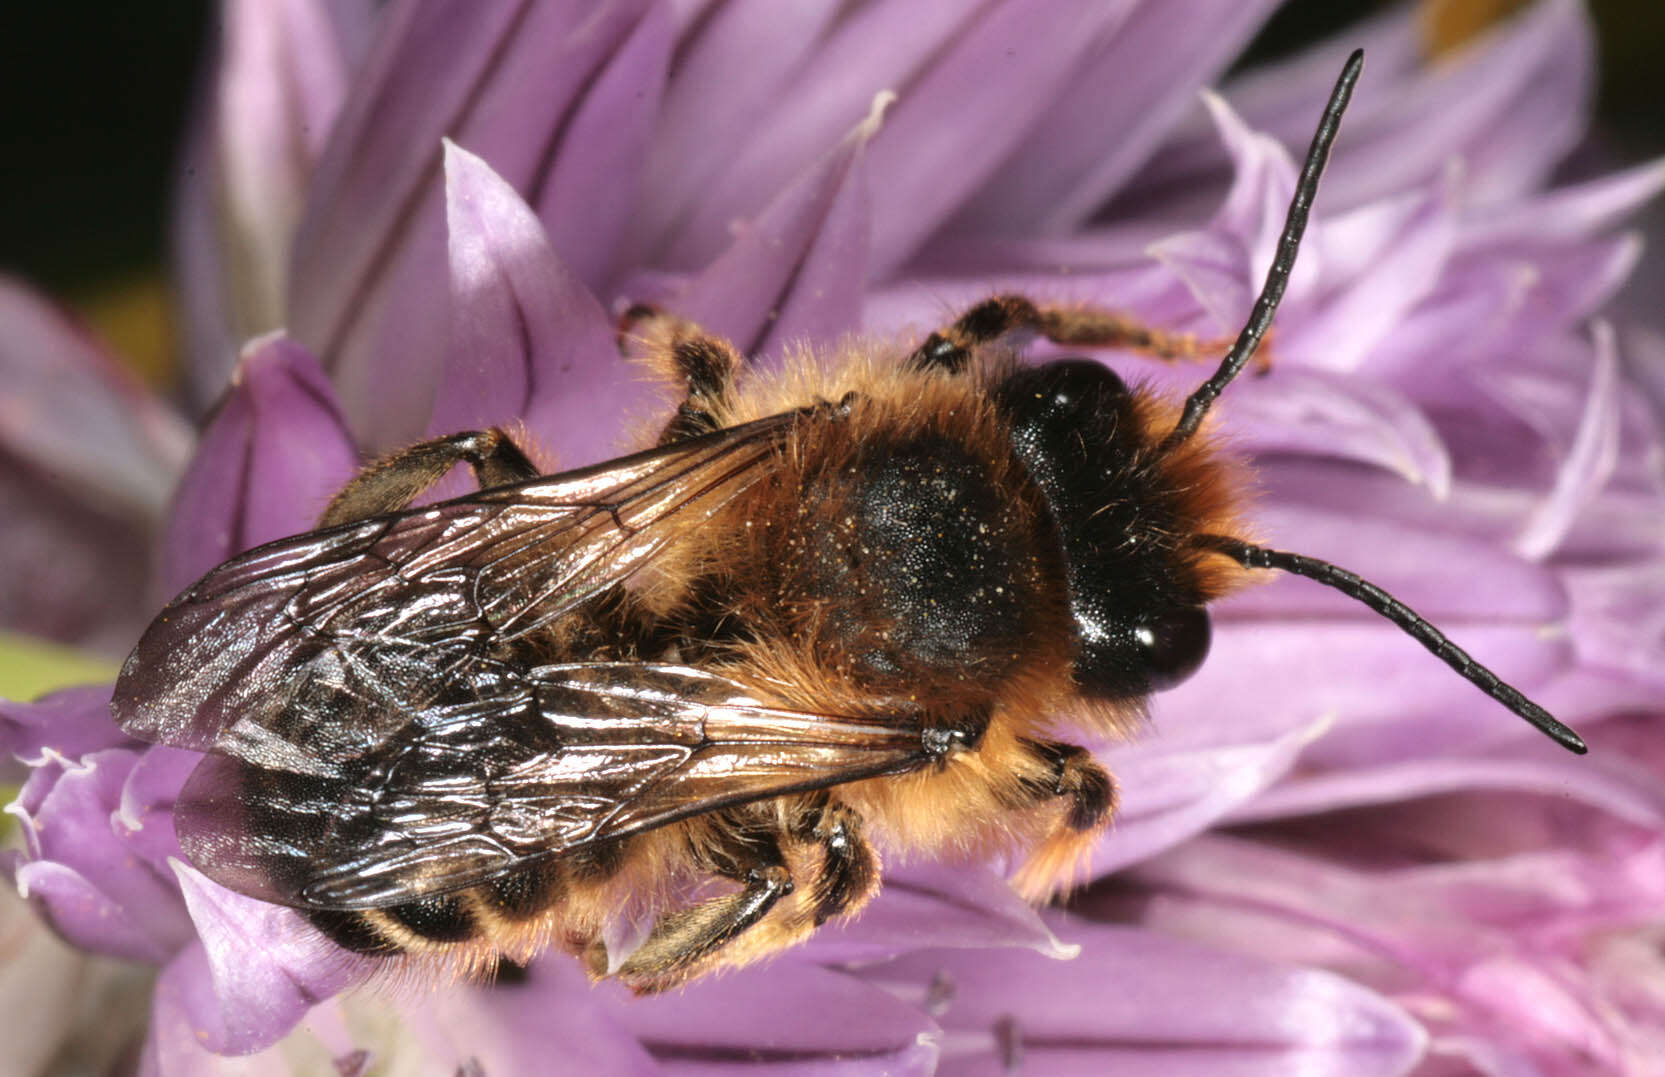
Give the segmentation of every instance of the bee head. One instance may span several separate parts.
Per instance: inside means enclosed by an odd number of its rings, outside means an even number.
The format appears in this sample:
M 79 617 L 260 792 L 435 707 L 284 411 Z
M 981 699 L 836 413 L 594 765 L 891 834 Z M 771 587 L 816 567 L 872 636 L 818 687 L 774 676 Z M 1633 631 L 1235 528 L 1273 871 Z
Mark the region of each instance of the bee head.
M 1013 370 L 994 386 L 993 398 L 1009 425 L 1012 449 L 1044 496 L 1060 544 L 1078 647 L 1073 673 L 1082 693 L 1099 698 L 1124 698 L 1172 687 L 1193 674 L 1208 654 L 1211 632 L 1203 586 L 1189 566 L 1195 555 L 1182 539 L 1198 529 L 1187 487 L 1173 483 L 1152 443 L 1134 395 L 1112 370 L 1090 359 L 1063 359 Z

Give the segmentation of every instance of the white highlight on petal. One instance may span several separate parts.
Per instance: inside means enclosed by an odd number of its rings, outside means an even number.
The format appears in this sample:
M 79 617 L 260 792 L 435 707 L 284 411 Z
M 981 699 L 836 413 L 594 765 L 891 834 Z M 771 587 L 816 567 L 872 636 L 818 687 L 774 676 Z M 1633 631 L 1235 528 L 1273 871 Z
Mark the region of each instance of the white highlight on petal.
M 1616 348 L 1611 324 L 1597 321 L 1593 329 L 1596 354 L 1588 392 L 1575 438 L 1556 475 L 1552 488 L 1510 544 L 1521 556 L 1536 560 L 1547 556 L 1562 542 L 1582 511 L 1606 485 L 1617 465 L 1619 438 L 1619 384 Z

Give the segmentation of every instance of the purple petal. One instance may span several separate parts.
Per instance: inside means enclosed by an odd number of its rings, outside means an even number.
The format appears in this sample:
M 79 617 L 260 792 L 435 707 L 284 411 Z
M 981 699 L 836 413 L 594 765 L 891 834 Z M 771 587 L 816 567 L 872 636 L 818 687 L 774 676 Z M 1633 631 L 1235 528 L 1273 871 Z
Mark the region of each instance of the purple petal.
M 1008 233 L 1066 233 L 1085 224 L 1145 160 L 1192 101 L 1196 86 L 1210 84 L 1237 54 L 1274 6 L 1261 0 L 1192 0 L 1183 4 L 1139 4 L 1073 76 L 1066 92 L 1032 125 L 1031 133 L 955 220 L 961 228 Z M 1193 33 L 1197 26 L 1208 26 L 1208 33 Z
M 1102 876 L 1138 862 L 1206 830 L 1286 776 L 1304 748 L 1327 729 L 1327 722 L 1319 721 L 1260 742 L 1232 743 L 1220 737 L 1222 743 L 1169 748 L 1161 736 L 1108 753 L 1122 801 L 1111 827 L 1093 848 L 1090 865 L 1091 876 Z M 1177 726 L 1177 717 L 1171 722 L 1158 717 L 1159 729 Z M 1192 740 L 1197 731 L 1187 729 L 1175 740 Z
M 165 876 L 174 874 L 170 861 L 184 858 L 174 827 L 173 809 L 185 780 L 201 759 L 198 753 L 152 745 L 144 751 L 123 784 L 118 810 L 112 818 L 112 826 L 128 848 Z
M 203 1027 L 196 1015 L 201 1012 L 217 1022 L 214 971 L 199 946 L 190 948 L 164 974 L 158 988 L 142 1073 L 218 1076 L 234 1065 L 237 1072 L 288 1074 L 334 1073 L 351 1075 L 375 1073 L 518 1074 L 544 1071 L 557 1051 L 561 1065 L 575 1072 L 632 1075 L 660 1072 L 646 1052 L 618 1026 L 610 1011 L 623 1003 L 591 988 L 568 958 L 534 967 L 527 982 L 508 989 L 425 982 L 406 990 L 371 989 L 342 995 L 321 1003 L 279 1043 L 232 1063 L 205 1048 L 204 1038 L 218 1025 Z M 262 1021 L 258 1014 L 249 1017 L 251 1026 Z
M 1341 469 L 1305 469 L 1281 462 L 1260 474 L 1281 493 L 1288 487 L 1305 486 L 1306 494 L 1279 498 L 1256 512 L 1256 527 L 1272 544 L 1342 563 L 1396 594 L 1429 617 L 1444 622 L 1549 623 L 1565 618 L 1570 610 L 1565 587 L 1554 570 L 1502 552 L 1487 536 L 1469 531 L 1457 503 L 1435 501 L 1429 495 L 1384 476 L 1363 488 L 1366 495 L 1391 491 L 1391 499 L 1379 503 L 1376 511 L 1327 500 L 1331 486 L 1356 482 Z M 1329 616 L 1373 618 L 1363 607 L 1307 580 L 1271 575 L 1228 602 L 1229 620 L 1319 618 Z
M 1442 499 L 1449 491 L 1452 463 L 1434 426 L 1415 405 L 1387 387 L 1319 371 L 1290 369 L 1264 380 L 1249 379 L 1235 387 L 1227 427 L 1232 444 L 1254 454 L 1299 453 L 1360 462 L 1388 469 L 1414 484 L 1425 485 L 1432 496 Z
M 143 626 L 154 598 L 149 591 L 154 526 L 150 521 L 111 515 L 106 506 L 85 501 L 46 473 L 0 449 L 0 628 L 116 657 L 128 650 Z M 51 573 L 38 570 L 42 565 L 52 565 Z
M 228 557 L 266 541 L 310 529 L 334 492 L 357 470 L 358 459 L 328 383 L 314 358 L 302 347 L 280 334 L 253 340 L 243 352 L 229 391 L 204 433 L 195 456 L 176 493 L 163 560 L 163 582 L 170 595 Z
M 0 965 L 0 1011 L 16 1015 L 7 1025 L 6 1064 L 16 1074 L 64 1072 L 70 1068 L 66 1056 L 75 1055 L 77 1061 L 89 1061 L 100 1057 L 100 1049 L 115 1043 L 120 1030 L 133 1022 L 123 1013 L 120 1020 L 106 1008 L 113 993 L 108 972 L 88 956 L 64 944 L 13 893 L 0 894 L 0 940 L 4 940 L 5 960 Z M 87 1036 L 86 1019 L 93 997 L 98 999 L 98 1032 L 113 1034 Z M 142 996 L 120 1000 L 138 1011 L 143 1005 Z M 88 1039 L 97 1039 L 96 1047 L 88 1044 Z M 113 1051 L 103 1057 L 112 1061 Z
M 1290 333 L 1277 338 L 1272 350 L 1276 356 L 1332 370 L 1350 370 L 1359 367 L 1383 342 L 1391 339 L 1410 312 L 1433 292 L 1458 240 L 1460 221 L 1447 183 L 1397 199 L 1368 205 L 1338 218 L 1328 218 L 1319 238 L 1326 296 Z
M 860 963 L 887 959 L 914 949 L 1024 947 L 1059 959 L 1073 956 L 1074 948 L 1060 942 L 1030 904 L 1019 897 L 1005 879 L 980 865 L 920 863 L 887 870 L 879 896 L 852 921 L 824 925 L 802 952 L 804 958 L 823 963 Z
M 721 244 L 728 220 L 755 214 L 767 198 L 859 117 L 867 99 L 887 86 L 875 85 L 786 173 L 775 177 L 775 188 L 758 191 L 755 173 L 736 158 L 742 146 L 779 101 L 792 79 L 817 56 L 815 45 L 842 5 L 828 0 L 813 0 L 789 5 L 724 4 L 707 12 L 696 30 L 680 42 L 677 68 L 664 90 L 664 101 L 645 171 L 641 213 L 633 228 L 639 260 L 685 267 L 704 263 Z M 724 190 L 733 178 L 754 195 L 752 201 L 735 203 L 736 190 Z M 723 205 L 721 209 L 703 204 L 708 198 Z
M 1369 59 L 1347 115 L 1335 158 L 1325 174 L 1323 203 L 1334 213 L 1435 180 L 1452 160 L 1462 160 L 1464 200 L 1471 203 L 1500 202 L 1536 188 L 1583 132 L 1593 65 L 1590 27 L 1583 6 L 1571 0 L 1543 0 L 1460 52 L 1429 63 L 1411 9 L 1304 51 L 1294 59 L 1254 70 L 1226 87 L 1224 94 L 1254 128 L 1268 132 L 1288 147 L 1306 146 L 1321 106 L 1348 51 L 1363 44 Z M 1131 185 L 1136 192 L 1195 191 L 1201 178 L 1225 166 L 1200 123 L 1183 128 Z
M 0 373 L 5 377 L 0 393 L 0 450 L 25 466 L 52 477 L 54 484 L 77 498 L 122 516 L 149 522 L 158 518 L 188 447 L 189 433 L 183 422 L 124 370 L 92 337 L 44 299 L 20 283 L 0 277 Z
M 631 65 L 649 59 L 635 33 L 650 9 L 646 0 L 622 0 L 597 11 L 580 2 L 493 5 L 464 12 L 442 3 L 415 1 L 392 10 L 340 117 L 319 168 L 297 240 L 291 276 L 291 325 L 298 337 L 326 359 L 354 428 L 371 447 L 384 448 L 413 438 L 426 428 L 449 344 L 441 136 L 448 136 L 490 162 L 495 171 L 538 205 L 547 180 L 568 154 L 590 150 L 559 139 L 564 120 L 574 116 L 597 85 L 616 95 L 616 78 L 603 75 L 621 50 L 629 50 Z M 586 207 L 561 206 L 559 215 L 582 214 Z
M 647 390 L 618 352 L 613 323 L 589 289 L 557 259 L 536 216 L 509 184 L 496 175 L 484 161 L 448 142 L 445 150 L 454 342 L 429 430 L 435 434 L 507 424 L 524 415 L 536 444 L 552 451 L 563 469 L 587 464 L 620 447 L 614 443 L 624 414 Z
M 1659 795 L 1653 775 L 1632 773 L 1624 760 L 1570 759 L 1511 747 L 1493 756 L 1424 760 L 1332 773 L 1295 774 L 1231 813 L 1231 822 L 1238 824 L 1392 803 L 1456 792 L 1499 791 L 1532 793 L 1548 798 L 1570 798 L 1636 824 L 1657 827 L 1665 822 L 1665 799 Z
M 833 153 L 781 194 L 754 221 L 742 228 L 731 246 L 667 303 L 673 310 L 735 343 L 745 355 L 763 356 L 777 353 L 787 342 L 802 339 L 828 342 L 858 327 L 866 268 L 870 228 L 864 156 L 869 141 L 877 130 L 886 102 L 880 99 L 867 121 L 858 126 Z
M 1597 360 L 1576 435 L 1557 472 L 1553 486 L 1543 503 L 1516 536 L 1512 546 L 1522 557 L 1541 558 L 1549 554 L 1570 531 L 1581 511 L 1597 496 L 1615 469 L 1619 442 L 1619 378 L 1612 328 L 1600 322 L 1595 328 Z
M 1351 825 L 1289 829 L 1278 833 L 1278 845 L 1219 837 L 1203 838 L 1135 870 L 1119 895 L 1108 890 L 1088 897 L 1083 912 L 1116 916 L 1136 906 L 1142 923 L 1244 950 L 1341 965 L 1370 982 L 1387 984 L 1418 1007 L 1440 1041 L 1455 1035 L 1535 1059 L 1553 1072 L 1608 1071 L 1616 1062 L 1626 1020 L 1587 967 L 1595 940 L 1650 917 L 1664 895 L 1657 830 L 1640 840 L 1636 829 L 1607 824 L 1581 808 L 1568 812 L 1559 795 L 1502 799 L 1494 795 L 1453 798 L 1345 817 Z
M 1417 1023 L 1386 998 L 1330 972 L 1271 963 L 1144 930 L 1096 925 L 1072 918 L 1059 921 L 1060 933 L 1083 944 L 1081 958 L 1057 963 L 1020 950 L 998 953 L 923 952 L 865 972 L 867 978 L 927 1007 L 945 1029 L 943 1074 L 994 1074 L 1022 1071 L 1051 1074 L 1276 1075 L 1289 1074 L 1401 1074 L 1422 1056 L 1426 1038 Z
M 1252 129 L 1222 97 L 1206 92 L 1203 99 L 1233 164 L 1233 182 L 1222 205 L 1210 224 L 1210 230 L 1227 234 L 1242 243 L 1249 253 L 1245 295 L 1252 297 L 1272 263 L 1296 184 L 1297 168 L 1295 160 L 1283 146 L 1270 136 Z M 1320 277 L 1322 268 L 1309 251 L 1308 256 L 1299 260 L 1290 278 L 1285 300 L 1297 309 Z M 1309 219 L 1309 229 L 1321 234 L 1320 219 Z
M 670 1072 L 706 1072 L 720 1064 L 774 1062 L 783 1072 L 824 1075 L 883 1073 L 931 1074 L 938 1057 L 936 1028 L 924 1014 L 856 978 L 810 965 L 787 957 L 766 968 L 749 968 L 720 978 L 701 981 L 677 995 L 645 998 L 617 1007 L 616 1018 Z
M 1640 242 L 1633 236 L 1598 241 L 1516 244 L 1456 253 L 1427 299 L 1412 310 L 1371 356 L 1371 374 L 1399 381 L 1401 389 L 1415 399 L 1454 401 L 1472 390 L 1472 380 L 1464 380 L 1466 366 L 1494 358 L 1505 367 L 1519 354 L 1541 349 L 1549 336 L 1592 314 L 1613 295 L 1637 261 Z M 1429 355 L 1446 356 L 1441 364 L 1429 365 Z
M 112 721 L 109 710 L 111 686 L 104 684 L 69 688 L 43 697 L 31 704 L 0 699 L 0 751 L 32 766 L 45 765 L 48 750 L 71 762 L 99 750 L 130 744 L 130 740 Z
M 190 350 L 186 379 L 190 393 L 202 407 L 217 398 L 233 366 L 236 341 L 278 328 L 282 323 L 289 248 L 314 165 L 346 92 L 347 65 L 332 17 L 314 0 L 234 0 L 225 5 L 211 99 L 205 106 L 201 128 L 192 134 L 176 223 Z
M 1566 187 L 1481 208 L 1464 226 L 1465 243 L 1478 246 L 1507 240 L 1560 240 L 1586 238 L 1617 227 L 1665 189 L 1665 158 Z
M 617 268 L 637 209 L 639 182 L 656 174 L 644 166 L 656 125 L 664 124 L 661 102 L 671 50 L 671 28 L 663 7 L 653 5 L 600 69 L 564 124 L 560 150 L 534 196 L 539 218 L 545 222 L 553 248 L 579 279 L 597 288 L 611 280 Z M 784 12 L 773 11 L 777 24 Z
M 164 981 L 189 975 L 194 983 L 179 994 L 179 1002 L 203 1047 L 220 1054 L 244 1054 L 264 1048 L 283 1036 L 316 1003 L 336 994 L 366 971 L 346 960 L 292 910 L 235 894 L 213 883 L 182 862 L 172 866 L 200 940 L 164 973 Z
M 1216 622 L 1214 651 L 1199 673 L 1180 690 L 1165 698 L 1159 720 L 1165 733 L 1187 741 L 1216 736 L 1215 727 L 1231 727 L 1241 743 L 1276 736 L 1293 726 L 1329 718 L 1334 728 L 1304 751 L 1304 764 L 1339 767 L 1445 754 L 1472 746 L 1537 735 L 1501 707 L 1476 698 L 1476 689 L 1391 625 L 1359 608 L 1323 616 L 1240 621 L 1223 615 Z M 1486 624 L 1451 630 L 1457 642 L 1506 681 L 1530 693 L 1573 662 L 1570 641 L 1547 637 L 1534 625 Z
M 1229 331 L 1243 323 L 1274 255 L 1296 180 L 1296 165 L 1285 148 L 1269 136 L 1253 131 L 1221 97 L 1205 93 L 1204 102 L 1234 165 L 1232 186 L 1206 230 L 1174 235 L 1151 244 L 1146 252 L 1180 280 L 1217 324 Z M 1308 226 L 1317 241 L 1306 246 L 1292 273 L 1281 311 L 1285 318 L 1303 315 L 1311 303 L 1322 275 L 1324 219 L 1315 213 Z
M 74 765 L 52 761 L 36 769 L 9 810 L 19 820 L 27 852 L 12 861 L 9 871 L 19 890 L 63 937 L 84 948 L 132 960 L 159 963 L 190 939 L 192 931 L 174 884 L 133 853 L 115 822 L 123 787 L 140 755 L 138 751 L 118 748 L 92 753 Z
M 1652 679 L 1665 670 L 1665 562 L 1653 558 L 1641 564 L 1628 559 L 1578 566 L 1562 571 L 1574 607 L 1568 630 L 1591 659 L 1608 668 L 1628 671 Z
M 874 181 L 872 276 L 887 277 L 956 212 L 996 168 L 1020 147 L 1035 123 L 1066 90 L 1075 71 L 1105 35 L 1113 32 L 1131 10 L 1131 3 L 1050 0 L 1045 4 L 1005 2 L 986 9 L 906 88 L 884 135 L 872 147 L 871 167 Z

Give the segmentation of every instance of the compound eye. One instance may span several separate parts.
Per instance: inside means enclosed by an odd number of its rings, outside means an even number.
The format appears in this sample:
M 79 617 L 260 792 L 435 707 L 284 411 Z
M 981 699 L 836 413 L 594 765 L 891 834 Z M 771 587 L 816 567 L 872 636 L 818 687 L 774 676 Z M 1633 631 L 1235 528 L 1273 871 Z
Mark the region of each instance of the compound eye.
M 1208 653 L 1211 641 L 1210 619 L 1205 607 L 1181 607 L 1154 621 L 1136 626 L 1133 632 L 1134 641 L 1140 652 L 1140 658 L 1151 691 L 1161 691 L 1176 686 L 1189 678 L 1201 665 Z

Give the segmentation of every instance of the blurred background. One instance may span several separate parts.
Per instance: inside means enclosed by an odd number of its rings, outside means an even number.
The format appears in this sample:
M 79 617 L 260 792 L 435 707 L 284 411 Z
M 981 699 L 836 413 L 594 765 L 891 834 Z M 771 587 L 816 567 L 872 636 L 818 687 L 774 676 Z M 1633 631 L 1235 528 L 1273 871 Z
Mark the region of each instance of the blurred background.
M 204 45 L 212 38 L 216 5 L 208 0 L 147 0 L 145 4 L 99 5 L 8 4 L 6 44 L 9 57 L 0 74 L 0 269 L 23 277 L 67 302 L 152 378 L 165 371 L 171 344 L 165 285 L 166 227 L 172 171 Z M 1656 0 L 1589 0 L 1601 40 L 1602 62 L 1597 131 L 1582 158 L 1613 165 L 1665 154 L 1665 5 Z M 1291 0 L 1266 27 L 1242 63 L 1279 56 L 1391 5 L 1380 0 Z M 1519 0 L 1409 0 L 1421 7 L 1435 46 L 1452 44 L 1520 5 Z M 1665 251 L 1654 249 L 1638 276 L 1644 281 L 1665 279 Z M 1654 208 L 1651 232 L 1665 235 L 1665 209 Z

